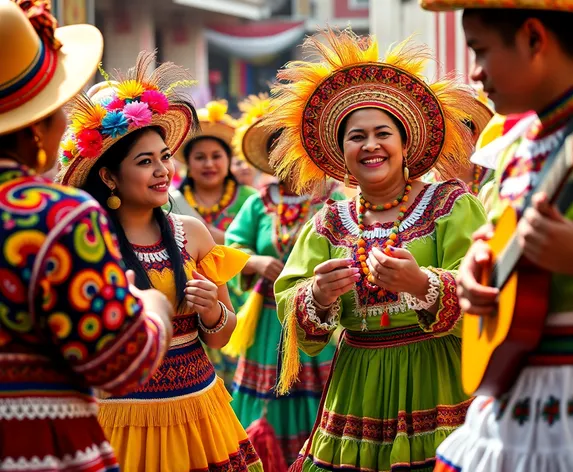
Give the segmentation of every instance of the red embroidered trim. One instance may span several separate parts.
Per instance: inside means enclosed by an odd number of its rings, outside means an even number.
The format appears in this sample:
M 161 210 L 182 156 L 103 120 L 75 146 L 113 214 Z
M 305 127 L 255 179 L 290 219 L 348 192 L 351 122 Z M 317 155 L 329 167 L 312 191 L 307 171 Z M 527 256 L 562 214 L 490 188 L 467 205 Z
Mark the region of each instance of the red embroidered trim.
M 308 283 L 304 283 L 297 289 L 295 296 L 295 309 L 298 325 L 305 331 L 305 339 L 311 341 L 323 343 L 327 342 L 331 332 L 327 330 L 320 328 L 314 322 L 310 320 L 308 312 L 308 305 L 306 299 L 306 292 L 308 288 Z
M 454 276 L 452 272 L 439 269 L 431 269 L 440 277 L 441 287 L 440 308 L 436 316 L 435 322 L 431 323 L 428 327 L 422 326 L 426 330 L 435 333 L 445 333 L 451 331 L 460 319 L 462 315 L 457 294 L 457 285 Z
M 270 395 L 275 396 L 273 389 L 276 383 L 276 365 L 266 366 L 240 357 L 234 379 L 234 382 L 240 390 L 242 388 L 254 391 L 261 395 Z M 331 363 L 325 362 L 319 365 L 308 363 L 302 363 L 297 382 L 290 389 L 290 394 L 297 392 L 304 392 L 310 394 L 314 393 L 319 399 L 327 380 Z
M 345 330 L 344 335 L 344 339 L 345 343 L 352 347 L 370 349 L 378 349 L 401 346 L 433 338 L 433 335 L 423 331 L 420 327 L 415 325 L 397 328 L 390 328 L 379 331 L 356 332 Z
M 237 452 L 230 454 L 227 460 L 216 463 L 211 463 L 205 468 L 195 468 L 190 470 L 190 472 L 248 472 L 248 467 L 256 463 L 260 460 L 254 448 L 249 440 L 245 439 L 239 443 L 239 449 Z
M 349 437 L 359 440 L 366 440 L 381 443 L 392 443 L 398 434 L 405 434 L 409 437 L 425 433 L 433 432 L 440 428 L 453 428 L 461 426 L 464 422 L 467 410 L 472 401 L 471 399 L 456 405 L 450 406 L 440 405 L 433 409 L 411 412 L 399 411 L 397 419 L 387 419 L 365 418 L 349 415 L 342 415 L 325 409 L 321 419 L 321 430 L 330 436 L 339 439 L 343 437 Z

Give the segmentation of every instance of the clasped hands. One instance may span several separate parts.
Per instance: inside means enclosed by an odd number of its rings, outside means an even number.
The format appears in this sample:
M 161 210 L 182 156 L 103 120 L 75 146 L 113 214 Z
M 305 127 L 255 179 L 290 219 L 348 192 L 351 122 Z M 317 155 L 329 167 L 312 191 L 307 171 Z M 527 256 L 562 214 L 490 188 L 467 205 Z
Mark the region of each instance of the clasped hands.
M 386 290 L 393 292 L 407 292 L 422 300 L 427 294 L 429 281 L 427 275 L 421 270 L 413 256 L 408 250 L 400 248 L 392 248 L 390 256 L 385 254 L 379 249 L 375 247 L 370 250 L 366 263 L 373 277 L 371 282 Z M 366 277 L 359 268 L 354 266 L 355 262 L 352 258 L 330 260 L 316 266 L 314 272 L 314 279 L 312 289 L 314 298 L 321 306 L 330 306 L 342 295 L 350 291 L 361 277 Z

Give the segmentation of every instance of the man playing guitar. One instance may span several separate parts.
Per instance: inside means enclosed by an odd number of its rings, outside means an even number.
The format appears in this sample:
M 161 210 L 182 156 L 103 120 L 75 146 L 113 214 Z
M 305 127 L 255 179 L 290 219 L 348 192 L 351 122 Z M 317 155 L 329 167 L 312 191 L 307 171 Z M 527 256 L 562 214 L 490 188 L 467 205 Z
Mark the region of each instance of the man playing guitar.
M 550 278 L 549 308 L 539 345 L 525 359 L 523 369 L 509 390 L 497 398 L 478 396 L 470 408 L 465 425 L 447 438 L 438 449 L 437 471 L 490 472 L 564 472 L 573 470 L 573 207 L 570 203 L 561 213 L 546 194 L 531 192 L 537 185 L 545 162 L 563 143 L 563 137 L 573 117 L 573 0 L 421 0 L 422 6 L 430 10 L 464 9 L 463 22 L 467 43 L 477 58 L 470 78 L 481 83 L 500 114 L 508 114 L 535 111 L 539 119 L 500 155 L 494 186 L 494 202 L 490 223 L 475 234 L 475 242 L 459 268 L 458 291 L 462 311 L 488 319 L 498 312 L 499 289 L 481 284 L 481 273 L 491 263 L 492 255 L 487 241 L 492 237 L 498 219 L 508 205 L 514 208 L 519 218 L 516 230 L 517 240 L 524 256 L 541 270 L 548 270 Z

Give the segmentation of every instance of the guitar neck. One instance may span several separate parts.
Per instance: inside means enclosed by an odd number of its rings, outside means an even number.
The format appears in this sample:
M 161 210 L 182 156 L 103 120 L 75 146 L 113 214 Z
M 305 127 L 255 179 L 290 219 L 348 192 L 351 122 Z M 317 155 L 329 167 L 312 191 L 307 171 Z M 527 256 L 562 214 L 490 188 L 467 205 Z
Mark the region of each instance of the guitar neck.
M 531 206 L 531 200 L 533 195 L 541 192 L 545 193 L 551 202 L 555 204 L 561 213 L 565 212 L 573 201 L 573 182 L 566 182 L 571 172 L 573 165 L 573 135 L 569 134 L 564 143 L 554 157 L 547 162 L 539 176 L 539 181 L 535 188 L 528 193 L 522 212 Z M 497 288 L 502 289 L 514 270 L 523 254 L 522 248 L 520 246 L 515 232 L 495 262 L 490 280 L 490 285 Z

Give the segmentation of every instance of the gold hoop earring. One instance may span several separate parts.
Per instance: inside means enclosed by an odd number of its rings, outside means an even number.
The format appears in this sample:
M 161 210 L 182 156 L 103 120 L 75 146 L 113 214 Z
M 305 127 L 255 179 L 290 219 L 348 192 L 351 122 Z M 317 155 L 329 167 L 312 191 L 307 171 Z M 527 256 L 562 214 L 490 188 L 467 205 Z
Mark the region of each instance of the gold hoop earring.
M 38 149 L 37 152 L 37 156 L 36 163 L 37 171 L 41 171 L 45 166 L 47 160 L 47 156 L 45 150 L 43 149 L 43 145 L 42 140 L 39 135 L 38 135 L 34 133 L 34 139 Z
M 113 210 L 117 210 L 121 205 L 121 199 L 117 196 L 115 194 L 115 189 L 111 189 L 111 194 L 106 201 L 107 207 Z

